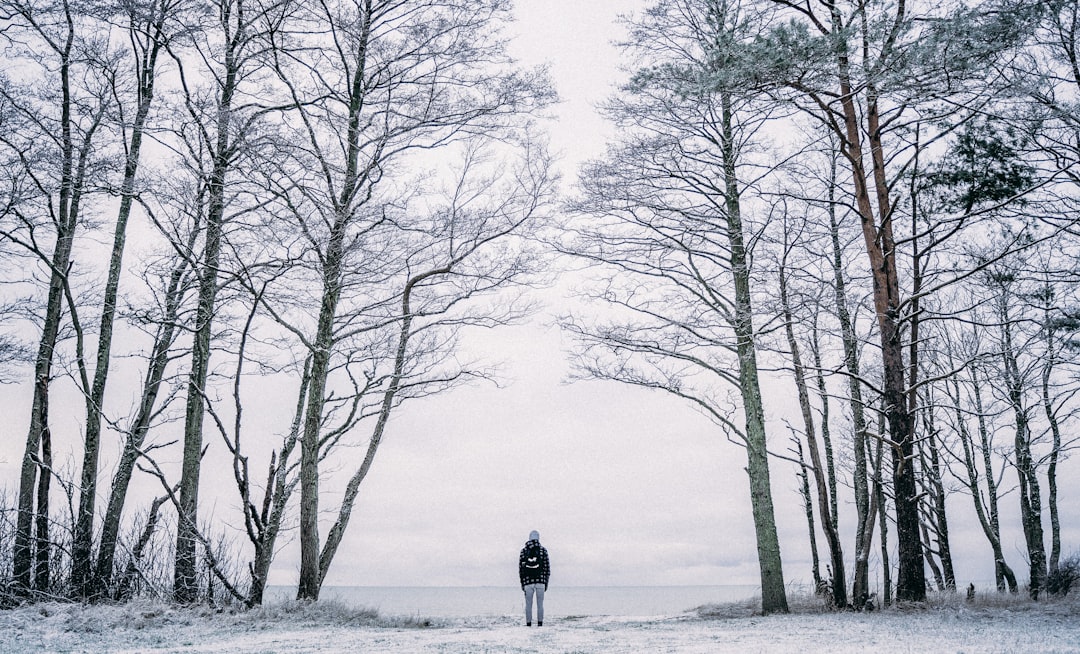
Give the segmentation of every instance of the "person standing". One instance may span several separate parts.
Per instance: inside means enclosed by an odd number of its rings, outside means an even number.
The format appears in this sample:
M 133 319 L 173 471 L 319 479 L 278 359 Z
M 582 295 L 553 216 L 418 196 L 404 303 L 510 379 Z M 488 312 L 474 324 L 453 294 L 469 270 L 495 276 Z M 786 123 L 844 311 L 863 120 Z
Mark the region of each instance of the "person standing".
M 522 589 L 525 595 L 525 608 L 526 626 L 532 626 L 532 611 L 533 601 L 535 596 L 537 609 L 536 613 L 537 625 L 542 627 L 544 615 L 544 596 L 550 576 L 550 564 L 547 550 L 540 544 L 538 531 L 534 530 L 529 535 L 529 539 L 519 555 L 519 577 Z

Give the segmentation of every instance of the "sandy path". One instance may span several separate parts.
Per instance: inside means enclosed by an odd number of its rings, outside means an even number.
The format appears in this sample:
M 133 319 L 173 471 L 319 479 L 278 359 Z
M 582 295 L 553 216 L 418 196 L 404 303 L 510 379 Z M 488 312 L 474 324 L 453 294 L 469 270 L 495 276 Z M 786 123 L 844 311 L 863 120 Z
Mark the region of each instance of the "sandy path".
M 193 652 L 308 652 L 361 651 L 366 653 L 441 652 L 449 654 L 483 652 L 520 653 L 548 652 L 629 654 L 671 652 L 691 654 L 721 652 L 880 652 L 1080 652 L 1080 621 L 1038 619 L 1018 621 L 967 620 L 934 616 L 916 616 L 894 619 L 849 614 L 832 616 L 799 616 L 711 621 L 662 619 L 645 621 L 603 618 L 548 625 L 538 630 L 516 625 L 496 625 L 489 627 L 451 627 L 433 630 L 366 630 L 319 629 L 309 633 L 293 632 L 261 635 L 257 638 L 227 638 L 224 642 L 178 651 Z
M 542 628 L 526 628 L 511 617 L 451 621 L 444 626 L 427 628 L 399 628 L 298 623 L 287 620 L 252 621 L 239 616 L 195 614 L 167 610 L 160 615 L 111 615 L 103 608 L 58 609 L 47 617 L 30 608 L 0 613 L 0 652 L 107 652 L 264 653 L 268 652 L 461 653 L 610 653 L 677 652 L 682 653 L 753 652 L 891 652 L 1067 652 L 1080 653 L 1080 618 L 1072 612 L 944 609 L 926 611 L 800 615 L 703 620 L 689 615 L 669 618 L 591 617 L 550 622 Z

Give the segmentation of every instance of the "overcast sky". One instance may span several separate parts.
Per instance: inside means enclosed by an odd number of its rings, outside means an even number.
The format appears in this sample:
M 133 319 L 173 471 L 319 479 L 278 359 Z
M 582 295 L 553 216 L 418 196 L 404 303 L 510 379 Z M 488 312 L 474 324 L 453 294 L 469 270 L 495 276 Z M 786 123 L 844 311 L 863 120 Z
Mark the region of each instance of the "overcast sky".
M 743 450 L 726 441 L 722 432 L 685 403 L 656 393 L 600 382 L 565 384 L 564 336 L 548 324 L 561 305 L 558 289 L 543 294 L 550 306 L 530 324 L 472 336 L 469 349 L 505 363 L 505 387 L 475 386 L 407 405 L 392 421 L 325 584 L 381 586 L 516 586 L 516 557 L 530 530 L 537 529 L 551 554 L 553 591 L 559 585 L 755 584 L 759 582 Z M 616 15 L 641 7 L 639 0 L 517 0 L 514 51 L 524 65 L 548 63 L 562 101 L 548 127 L 568 185 L 579 162 L 601 153 L 608 129 L 593 109 L 620 77 L 613 40 L 621 37 Z M 810 574 L 806 526 L 791 464 L 773 461 L 772 478 L 786 580 L 806 582 Z M 959 582 L 993 579 L 990 552 L 975 524 L 969 498 L 957 495 L 949 499 Z M 0 448 L 0 473 L 8 489 L 16 485 L 29 403 L 29 386 L 1 388 L 0 408 L 19 413 L 6 424 Z M 786 449 L 787 431 L 781 420 L 796 402 L 789 380 L 766 382 L 766 405 L 774 450 Z M 1004 500 L 1005 556 L 1023 577 L 1022 535 L 1011 495 Z M 293 584 L 298 576 L 299 548 L 293 531 L 278 557 L 269 580 L 274 584 Z M 226 494 L 200 511 L 202 517 L 234 514 L 234 501 Z M 845 553 L 851 563 L 853 507 L 840 509 Z M 1074 493 L 1063 492 L 1061 510 L 1068 528 L 1080 513 Z M 223 488 L 204 477 L 204 499 Z M 321 491 L 325 507 L 335 506 L 334 488 Z M 74 430 L 82 418 L 80 403 L 72 403 Z M 1058 474 L 1076 476 L 1076 463 L 1069 461 Z M 1075 530 L 1066 533 L 1066 549 L 1080 539 Z
M 567 384 L 563 335 L 548 323 L 560 309 L 560 290 L 543 293 L 549 307 L 528 325 L 474 335 L 469 348 L 504 363 L 504 387 L 475 386 L 415 404 L 394 418 L 363 491 L 351 527 L 326 583 L 333 585 L 516 585 L 516 557 L 530 530 L 538 529 L 552 556 L 553 585 L 656 585 L 757 583 L 758 576 L 743 452 L 726 441 L 718 429 L 685 404 L 656 393 L 600 382 Z M 517 0 L 512 51 L 524 65 L 548 64 L 561 101 L 547 127 L 567 185 L 572 184 L 578 163 L 602 153 L 609 128 L 595 112 L 595 105 L 609 94 L 618 79 L 618 52 L 612 42 L 622 36 L 616 16 L 644 5 L 636 0 Z M 281 556 L 272 581 L 290 582 L 296 578 L 295 546 Z

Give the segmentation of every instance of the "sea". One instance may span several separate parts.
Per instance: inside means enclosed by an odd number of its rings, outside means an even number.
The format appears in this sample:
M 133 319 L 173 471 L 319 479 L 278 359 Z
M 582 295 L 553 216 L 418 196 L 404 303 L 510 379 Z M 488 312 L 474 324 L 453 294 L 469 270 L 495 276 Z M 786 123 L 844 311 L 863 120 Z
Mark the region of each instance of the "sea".
M 545 615 L 554 618 L 581 616 L 672 616 L 709 604 L 747 600 L 760 595 L 760 587 L 755 585 L 598 587 L 558 586 L 551 585 L 545 597 Z M 382 615 L 432 617 L 468 617 L 517 615 L 523 611 L 523 593 L 519 587 L 405 587 L 327 586 L 322 588 L 319 598 L 336 600 L 351 606 L 377 609 Z M 268 601 L 292 599 L 295 595 L 295 586 L 270 586 L 264 598 Z

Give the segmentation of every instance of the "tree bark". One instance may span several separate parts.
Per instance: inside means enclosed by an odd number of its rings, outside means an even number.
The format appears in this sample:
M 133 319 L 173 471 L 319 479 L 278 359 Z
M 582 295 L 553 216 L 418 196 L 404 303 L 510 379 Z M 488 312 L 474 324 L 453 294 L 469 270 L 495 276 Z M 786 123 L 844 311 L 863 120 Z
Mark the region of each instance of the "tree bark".
M 318 522 L 319 448 L 326 385 L 333 342 L 333 325 L 340 288 L 341 235 L 330 243 L 323 276 L 324 288 L 316 338 L 312 355 L 311 380 L 301 446 L 301 467 L 300 472 L 301 506 L 300 532 L 301 562 L 297 596 L 298 600 L 317 600 L 322 582 L 319 560 L 320 543 Z
M 1048 508 L 1050 515 L 1051 537 L 1051 549 L 1047 569 L 1052 573 L 1057 571 L 1061 554 L 1061 531 L 1058 504 L 1057 468 L 1062 446 L 1061 428 L 1050 391 L 1052 373 L 1057 361 L 1057 345 L 1055 341 L 1055 331 L 1051 323 L 1050 306 L 1044 307 L 1043 324 L 1044 344 L 1046 352 L 1041 370 L 1041 395 L 1043 408 L 1052 433 L 1052 446 L 1049 456 L 1047 471 L 1048 497 Z
M 13 550 L 13 582 L 18 593 L 33 589 L 32 568 L 40 568 L 34 561 L 48 561 L 48 540 L 37 539 L 37 545 L 47 551 L 35 553 L 35 537 L 32 532 L 35 511 L 48 513 L 48 496 L 34 493 L 43 486 L 47 489 L 49 480 L 38 480 L 39 465 L 51 448 L 48 442 L 49 422 L 48 403 L 54 356 L 58 339 L 64 297 L 78 216 L 79 197 L 77 172 L 75 168 L 77 154 L 72 132 L 72 84 L 71 80 L 72 52 L 75 39 L 75 25 L 70 11 L 66 11 L 66 32 L 64 40 L 55 51 L 59 59 L 60 109 L 60 179 L 55 243 L 50 262 L 50 281 L 34 371 L 34 389 L 29 428 L 20 471 L 18 510 Z
M 356 45 L 357 62 L 348 91 L 349 104 L 347 116 L 345 166 L 340 196 L 336 198 L 334 223 L 330 233 L 323 265 L 323 293 L 312 355 L 311 378 L 301 446 L 301 465 L 300 476 L 301 504 L 300 533 L 301 561 L 297 595 L 299 600 L 317 600 L 323 580 L 320 562 L 320 543 L 318 521 L 319 450 L 326 386 L 334 340 L 334 326 L 341 289 L 341 266 L 344 255 L 344 239 L 359 182 L 359 166 L 361 126 L 360 122 L 365 96 L 365 80 L 368 43 L 373 18 L 371 5 L 369 1 L 362 8 L 362 28 Z

